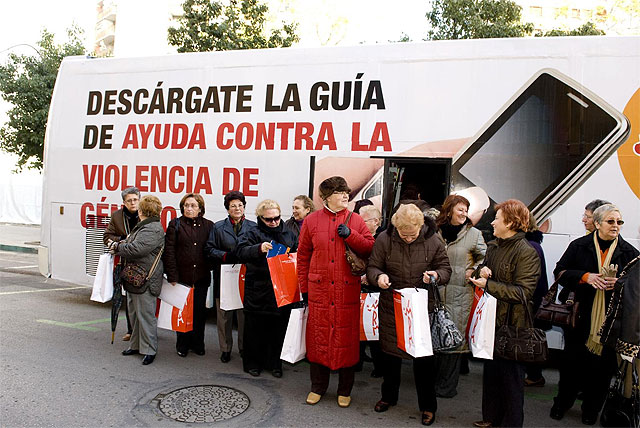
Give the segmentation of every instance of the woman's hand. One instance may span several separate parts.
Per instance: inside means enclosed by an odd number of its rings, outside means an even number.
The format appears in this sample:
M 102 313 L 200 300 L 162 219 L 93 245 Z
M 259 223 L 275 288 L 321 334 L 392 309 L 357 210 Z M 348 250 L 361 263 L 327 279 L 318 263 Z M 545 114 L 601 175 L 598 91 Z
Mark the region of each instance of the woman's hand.
M 423 282 L 426 284 L 430 284 L 431 280 L 430 276 L 431 277 L 434 277 L 437 283 L 439 277 L 436 271 L 425 271 L 423 274 Z
M 172 282 L 170 283 L 172 286 L 176 286 L 177 284 L 177 282 Z
M 592 286 L 593 288 L 598 289 L 605 290 L 613 286 L 613 284 L 610 285 L 609 282 L 610 278 L 603 277 L 603 275 L 594 273 L 589 273 L 586 282 Z
M 487 278 L 482 277 L 477 279 L 475 278 L 470 278 L 470 281 L 476 286 L 483 289 L 486 287 L 487 282 Z
M 261 252 L 266 253 L 271 249 L 273 248 L 272 244 L 269 242 L 263 242 L 261 245 L 260 250 L 261 248 Z
M 490 278 L 492 276 L 492 272 L 491 269 L 486 266 L 484 266 L 480 271 L 480 277 L 486 279 Z M 486 284 L 486 281 L 485 282 Z
M 471 268 L 467 268 L 465 272 L 465 280 L 468 281 L 470 280 L 471 276 L 475 270 L 476 269 Z
M 378 286 L 382 289 L 387 289 L 389 288 L 391 284 L 389 278 L 387 274 L 381 274 L 378 278 Z

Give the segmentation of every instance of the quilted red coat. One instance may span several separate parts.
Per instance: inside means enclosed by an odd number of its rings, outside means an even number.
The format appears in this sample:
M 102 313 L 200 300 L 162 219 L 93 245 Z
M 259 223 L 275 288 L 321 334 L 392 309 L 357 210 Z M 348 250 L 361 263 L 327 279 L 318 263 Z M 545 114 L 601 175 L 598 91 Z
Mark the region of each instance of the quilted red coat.
M 336 214 L 325 207 L 311 214 L 305 218 L 300 236 L 297 257 L 298 278 L 303 293 L 308 293 L 309 313 L 306 334 L 307 360 L 320 364 L 333 370 L 353 366 L 359 361 L 360 277 L 352 275 L 345 257 L 344 239 L 337 235 L 337 226 L 346 221 L 349 211 L 345 209 Z M 359 214 L 352 214 L 349 223 L 351 233 L 346 241 L 350 248 L 363 258 L 368 258 L 374 243 L 374 239 Z

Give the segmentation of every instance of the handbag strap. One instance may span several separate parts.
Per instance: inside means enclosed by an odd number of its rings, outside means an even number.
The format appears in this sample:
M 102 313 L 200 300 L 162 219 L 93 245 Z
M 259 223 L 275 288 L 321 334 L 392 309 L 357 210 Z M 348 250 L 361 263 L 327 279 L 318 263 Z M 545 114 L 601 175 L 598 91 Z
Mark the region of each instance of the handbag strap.
M 547 293 L 543 298 L 541 304 L 543 306 L 547 306 L 550 304 L 555 302 L 557 297 L 559 283 L 562 276 L 567 270 L 562 270 L 558 275 L 551 287 L 549 289 Z M 568 296 L 566 303 L 573 304 L 575 299 L 575 294 L 572 290 Z
M 146 278 L 146 280 L 149 280 L 153 274 L 159 263 L 160 259 L 161 256 L 164 250 L 164 245 L 162 245 L 162 246 L 154 261 L 148 274 Z
M 347 227 L 349 226 L 349 222 L 352 215 L 354 213 L 350 211 L 348 215 L 345 223 Z M 346 249 L 349 250 L 353 251 L 348 245 L 346 242 L 346 239 L 344 239 L 344 244 Z
M 522 287 L 518 287 L 519 294 L 522 299 L 520 303 L 517 303 L 524 306 L 527 318 L 529 322 L 529 326 L 532 327 L 534 326 L 532 313 L 529 307 L 525 296 Z M 508 308 L 506 321 L 508 326 L 511 320 L 512 303 L 508 303 L 509 307 Z

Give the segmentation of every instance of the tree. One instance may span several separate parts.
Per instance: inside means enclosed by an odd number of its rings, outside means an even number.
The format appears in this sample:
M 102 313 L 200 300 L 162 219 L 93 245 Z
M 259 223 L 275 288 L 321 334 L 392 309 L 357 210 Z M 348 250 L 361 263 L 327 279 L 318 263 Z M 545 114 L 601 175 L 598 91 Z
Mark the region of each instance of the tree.
M 282 28 L 273 29 L 270 33 L 265 29 L 266 17 L 269 8 L 255 0 L 230 0 L 228 6 L 214 0 L 187 0 L 182 4 L 184 15 L 178 18 L 179 28 L 168 28 L 168 40 L 170 44 L 178 47 L 178 52 L 194 52 L 264 48 L 287 47 L 298 41 L 295 31 L 297 25 L 293 23 L 283 23 Z
M 45 29 L 41 34 L 41 39 L 37 43 L 39 53 L 31 56 L 10 54 L 8 62 L 0 67 L 0 93 L 5 100 L 14 106 L 8 111 L 8 121 L 0 129 L 0 149 L 18 155 L 17 169 L 42 169 L 44 139 L 50 102 L 58 71 L 62 59 L 67 56 L 85 54 L 85 49 L 81 40 L 82 30 L 74 26 L 67 30 L 68 41 L 61 45 L 54 44 L 54 35 Z
M 596 28 L 595 24 L 591 22 L 588 22 L 573 30 L 569 30 L 555 29 L 544 32 L 539 31 L 534 35 L 537 37 L 570 36 L 600 35 L 605 35 L 605 32 Z
M 431 25 L 428 38 L 431 40 L 514 37 L 522 37 L 533 33 L 533 23 L 521 23 L 521 7 L 511 0 L 432 0 L 432 10 L 427 13 L 427 17 Z

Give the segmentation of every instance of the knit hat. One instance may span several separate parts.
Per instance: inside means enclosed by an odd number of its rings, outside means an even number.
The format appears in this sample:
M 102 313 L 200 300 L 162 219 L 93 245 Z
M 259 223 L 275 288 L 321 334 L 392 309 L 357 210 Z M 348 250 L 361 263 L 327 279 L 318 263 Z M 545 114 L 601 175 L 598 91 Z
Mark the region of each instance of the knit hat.
M 329 178 L 328 178 L 321 182 L 318 188 L 319 193 L 321 198 L 325 200 L 335 192 L 346 192 L 350 194 L 351 190 L 347 184 L 346 180 L 342 177 L 338 176 L 334 176 Z

